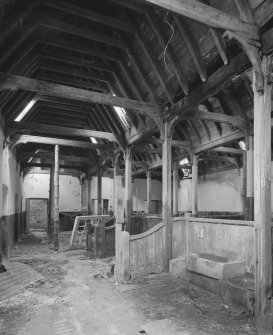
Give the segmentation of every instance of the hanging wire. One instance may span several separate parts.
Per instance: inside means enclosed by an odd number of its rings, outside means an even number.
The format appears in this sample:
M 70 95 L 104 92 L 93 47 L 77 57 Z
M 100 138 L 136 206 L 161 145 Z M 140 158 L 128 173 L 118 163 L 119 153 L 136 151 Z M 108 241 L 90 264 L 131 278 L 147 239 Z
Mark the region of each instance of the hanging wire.
M 172 33 L 165 47 L 163 55 L 165 67 L 169 73 L 173 76 L 175 75 L 168 69 L 168 67 L 166 61 L 166 52 L 169 45 L 174 35 L 174 29 L 172 25 L 168 22 L 168 16 L 169 12 L 168 11 L 164 13 L 164 23 L 169 24 L 167 25 L 171 28 L 172 32 Z

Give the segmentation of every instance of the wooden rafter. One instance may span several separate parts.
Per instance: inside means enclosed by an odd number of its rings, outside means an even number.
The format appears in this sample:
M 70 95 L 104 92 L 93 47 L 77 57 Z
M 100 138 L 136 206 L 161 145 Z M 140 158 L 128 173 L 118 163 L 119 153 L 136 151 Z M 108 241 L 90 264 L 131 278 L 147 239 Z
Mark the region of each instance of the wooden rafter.
M 172 119 L 182 111 L 184 113 L 189 112 L 196 108 L 196 106 L 206 99 L 216 94 L 222 90 L 230 85 L 232 78 L 242 73 L 247 69 L 251 67 L 250 62 L 248 58 L 244 53 L 240 53 L 230 61 L 230 62 L 227 66 L 223 67 L 218 70 L 208 78 L 206 83 L 203 83 L 198 87 L 192 91 L 190 93 L 188 97 L 184 98 L 170 108 L 164 111 L 164 118 L 167 122 Z
M 173 17 L 176 25 L 180 34 L 185 42 L 190 53 L 194 63 L 197 71 L 202 81 L 205 82 L 207 79 L 207 72 L 203 61 L 201 55 L 198 44 L 195 40 L 186 22 L 186 21 L 181 20 L 177 15 L 174 15 Z
M 229 14 L 215 8 L 202 3 L 196 0 L 144 0 L 145 2 L 153 4 L 159 6 L 176 13 L 212 27 L 227 30 L 229 30 L 247 35 L 250 39 L 259 40 L 258 29 L 255 25 L 247 23 Z
M 183 73 L 183 71 L 179 65 L 179 63 L 170 45 L 169 48 L 166 50 L 167 56 L 171 64 L 172 68 L 179 83 L 185 95 L 187 95 L 189 90 L 187 80 L 186 82 L 185 76 Z M 154 14 L 152 13 L 147 9 L 145 13 L 147 20 L 152 27 L 162 48 L 162 50 L 164 50 L 168 42 L 166 39 L 160 26 L 156 20 Z

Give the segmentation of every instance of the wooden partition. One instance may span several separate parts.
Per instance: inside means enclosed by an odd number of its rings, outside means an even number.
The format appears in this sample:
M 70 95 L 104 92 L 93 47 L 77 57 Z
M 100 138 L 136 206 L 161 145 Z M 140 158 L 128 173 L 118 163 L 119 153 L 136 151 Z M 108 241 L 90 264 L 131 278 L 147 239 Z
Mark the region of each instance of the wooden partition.
M 245 261 L 247 273 L 248 272 L 254 273 L 255 265 L 254 259 L 255 255 L 254 248 L 254 221 L 227 220 L 189 217 L 190 218 L 180 217 L 171 218 L 173 223 L 172 246 L 172 258 L 179 258 L 184 256 L 189 253 L 201 253 L 199 252 L 209 253 L 230 258 L 236 260 L 241 260 Z
M 71 237 L 70 242 L 69 248 L 72 249 L 76 247 L 86 247 L 86 222 L 90 222 L 94 225 L 98 225 L 104 228 L 107 221 L 109 221 L 110 217 L 109 215 L 89 215 L 87 216 L 79 216 L 75 217 L 75 219 Z
M 162 217 L 158 215 L 142 215 L 144 216 L 138 215 L 133 215 L 131 219 L 131 232 L 130 230 L 131 235 L 141 234 L 142 233 L 147 231 L 155 226 L 159 223 L 162 222 Z
M 149 230 L 143 233 L 136 235 L 130 235 L 130 245 L 129 249 L 130 257 L 130 269 L 131 275 L 140 274 L 155 273 L 162 272 L 164 268 L 164 262 L 165 248 L 164 244 L 165 238 L 165 225 L 161 222 Z

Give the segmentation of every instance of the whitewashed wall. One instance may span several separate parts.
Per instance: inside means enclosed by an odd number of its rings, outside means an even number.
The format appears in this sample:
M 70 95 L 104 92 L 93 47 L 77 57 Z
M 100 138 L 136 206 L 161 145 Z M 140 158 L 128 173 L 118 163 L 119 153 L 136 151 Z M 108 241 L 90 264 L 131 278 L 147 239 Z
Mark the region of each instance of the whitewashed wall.
M 72 176 L 64 175 L 60 175 L 60 211 L 81 211 L 81 186 L 78 178 Z M 31 172 L 24 177 L 23 184 L 23 193 L 24 199 L 29 198 L 49 198 L 49 181 L 50 175 L 48 174 Z
M 242 188 L 243 184 L 242 171 L 238 175 L 238 170 L 231 170 L 223 172 L 206 175 L 205 179 L 199 176 L 198 187 L 198 209 L 201 211 L 222 211 L 239 212 L 243 211 L 243 207 Z M 190 178 L 180 181 L 180 185 L 178 201 L 178 211 L 191 211 L 191 186 L 192 182 Z

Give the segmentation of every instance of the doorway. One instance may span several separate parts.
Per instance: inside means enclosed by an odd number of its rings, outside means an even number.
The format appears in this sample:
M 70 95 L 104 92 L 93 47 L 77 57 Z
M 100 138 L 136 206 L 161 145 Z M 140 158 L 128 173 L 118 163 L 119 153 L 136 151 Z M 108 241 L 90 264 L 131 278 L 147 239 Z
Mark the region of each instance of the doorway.
M 28 211 L 27 215 L 28 219 L 28 225 L 30 229 L 37 230 L 45 230 L 47 226 L 48 218 L 48 199 L 40 198 L 31 198 L 27 199 L 27 203 L 28 201 L 27 207 Z

